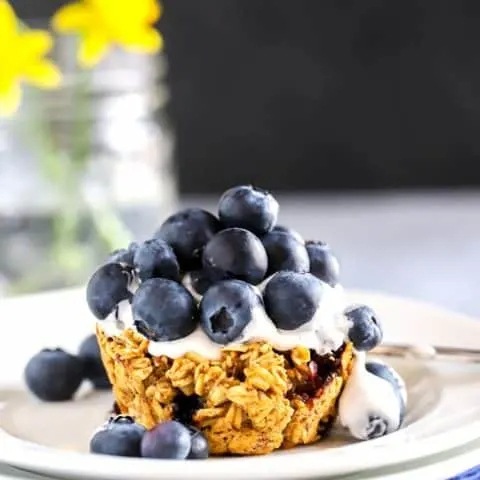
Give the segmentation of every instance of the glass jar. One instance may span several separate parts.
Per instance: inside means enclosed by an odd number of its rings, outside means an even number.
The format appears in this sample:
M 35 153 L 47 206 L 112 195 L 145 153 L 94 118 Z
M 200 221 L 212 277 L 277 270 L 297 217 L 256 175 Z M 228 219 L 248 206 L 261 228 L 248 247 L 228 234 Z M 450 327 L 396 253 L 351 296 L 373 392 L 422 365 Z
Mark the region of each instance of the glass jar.
M 28 292 L 82 284 L 112 249 L 125 246 L 130 241 L 150 236 L 165 216 L 174 210 L 177 199 L 177 189 L 172 158 L 173 136 L 165 115 L 167 95 L 161 82 L 165 69 L 162 56 L 133 55 L 116 49 L 97 67 L 88 71 L 80 70 L 75 61 L 75 39 L 61 36 L 56 43 L 53 58 L 64 74 L 64 81 L 59 89 L 52 91 L 25 88 L 22 106 L 12 118 L 0 119 L 0 285 L 8 293 Z

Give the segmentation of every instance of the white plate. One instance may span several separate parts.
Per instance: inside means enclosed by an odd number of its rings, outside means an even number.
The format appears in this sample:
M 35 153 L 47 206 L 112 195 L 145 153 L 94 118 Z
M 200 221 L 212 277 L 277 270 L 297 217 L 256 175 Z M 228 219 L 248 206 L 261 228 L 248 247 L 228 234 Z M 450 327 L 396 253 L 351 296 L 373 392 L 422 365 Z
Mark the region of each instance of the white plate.
M 0 461 L 32 471 L 54 475 L 64 478 L 127 479 L 142 480 L 164 478 L 181 479 L 194 477 L 198 479 L 289 478 L 316 478 L 376 469 L 427 457 L 465 444 L 480 437 L 480 406 L 477 401 L 480 390 L 480 366 L 430 365 L 397 361 L 396 366 L 406 378 L 410 400 L 405 428 L 385 438 L 363 443 L 349 443 L 340 433 L 314 446 L 284 451 L 261 457 L 235 458 L 218 458 L 195 462 L 186 462 L 120 458 L 85 454 L 90 433 L 104 418 L 111 401 L 109 395 L 83 394 L 74 402 L 59 404 L 40 404 L 29 397 L 18 385 L 23 366 L 32 353 L 46 345 L 59 345 L 73 350 L 92 325 L 80 291 L 70 291 L 6 301 L 0 306 L 2 333 L 0 349 L 0 402 L 4 403 L 0 416 Z M 383 317 L 386 329 L 386 339 L 399 342 L 412 341 L 474 348 L 479 346 L 480 322 L 424 304 L 381 295 L 356 293 L 351 295 L 352 301 L 368 303 Z

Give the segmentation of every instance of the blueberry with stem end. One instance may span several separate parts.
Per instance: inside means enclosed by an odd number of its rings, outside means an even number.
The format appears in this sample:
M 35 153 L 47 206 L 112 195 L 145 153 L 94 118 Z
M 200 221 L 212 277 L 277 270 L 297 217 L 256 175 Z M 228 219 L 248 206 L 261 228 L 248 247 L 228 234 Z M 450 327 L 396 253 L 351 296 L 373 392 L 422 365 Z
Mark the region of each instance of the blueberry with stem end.
M 35 396 L 44 401 L 63 401 L 70 400 L 74 395 L 80 386 L 84 378 L 84 369 L 81 360 L 59 348 L 54 349 L 44 349 L 30 359 L 26 366 L 24 374 L 25 380 L 28 388 Z
M 200 325 L 208 337 L 216 343 L 225 345 L 239 338 L 243 331 L 253 318 L 255 308 L 263 308 L 262 302 L 260 297 L 251 285 L 245 282 L 238 280 L 227 280 L 216 284 L 207 290 L 200 303 Z

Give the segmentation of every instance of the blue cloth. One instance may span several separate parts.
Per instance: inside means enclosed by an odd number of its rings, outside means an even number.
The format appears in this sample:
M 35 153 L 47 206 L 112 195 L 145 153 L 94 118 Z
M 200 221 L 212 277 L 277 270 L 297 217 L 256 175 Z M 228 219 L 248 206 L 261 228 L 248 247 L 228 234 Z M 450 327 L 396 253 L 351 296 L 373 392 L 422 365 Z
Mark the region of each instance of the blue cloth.
M 452 477 L 447 480 L 480 480 L 480 465 L 478 465 L 478 466 L 456 476 Z

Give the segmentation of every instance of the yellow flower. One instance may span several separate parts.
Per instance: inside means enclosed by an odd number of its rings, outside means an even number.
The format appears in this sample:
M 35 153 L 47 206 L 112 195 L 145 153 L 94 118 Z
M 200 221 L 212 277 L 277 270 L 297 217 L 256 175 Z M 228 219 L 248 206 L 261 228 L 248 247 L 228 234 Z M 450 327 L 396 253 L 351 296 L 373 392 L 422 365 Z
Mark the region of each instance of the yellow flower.
M 60 82 L 61 76 L 55 65 L 44 57 L 52 47 L 52 39 L 47 32 L 40 30 L 22 30 L 18 24 L 18 21 L 12 8 L 6 0 L 0 0 L 0 116 L 13 113 L 17 108 L 21 99 L 20 81 L 24 81 L 33 85 L 45 88 L 55 88 Z
M 161 36 L 152 25 L 158 20 L 161 14 L 161 9 L 157 0 L 81 0 L 61 7 L 53 17 L 53 28 L 62 33 L 77 33 L 82 37 L 78 53 L 78 59 L 81 65 L 89 68 L 99 62 L 111 46 L 118 45 L 129 51 L 153 54 L 162 48 L 163 40 Z

